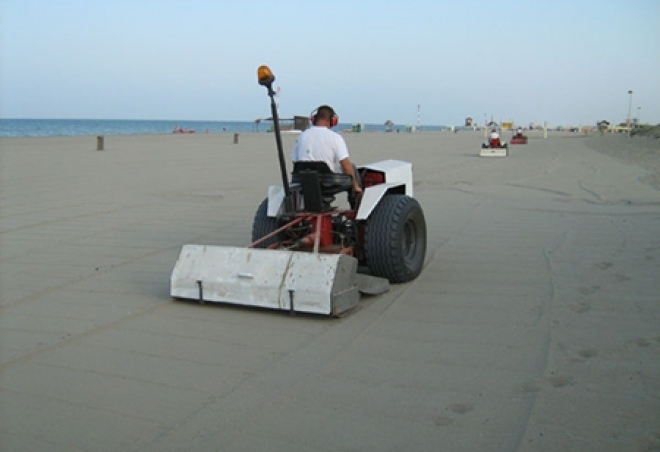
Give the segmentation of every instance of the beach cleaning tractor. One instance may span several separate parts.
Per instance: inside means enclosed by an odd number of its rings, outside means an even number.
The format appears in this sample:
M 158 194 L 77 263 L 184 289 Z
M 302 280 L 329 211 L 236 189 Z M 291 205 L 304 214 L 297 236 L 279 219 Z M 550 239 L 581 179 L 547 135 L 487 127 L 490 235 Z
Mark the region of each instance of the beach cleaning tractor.
M 482 157 L 507 157 L 509 153 L 508 143 L 506 141 L 502 141 L 498 138 L 492 138 L 487 141 L 482 143 L 479 155 Z
M 361 293 L 375 295 L 386 292 L 392 283 L 404 283 L 415 279 L 422 270 L 426 254 L 427 234 L 425 219 L 421 206 L 413 196 L 413 172 L 411 163 L 397 160 L 386 160 L 357 167 L 363 186 L 363 195 L 349 198 L 350 207 L 341 209 L 335 206 L 335 196 L 341 193 L 351 194 L 352 178 L 348 174 L 334 173 L 324 162 L 295 162 L 290 182 L 284 157 L 276 104 L 272 87 L 275 77 L 266 65 L 258 68 L 258 83 L 266 87 L 269 94 L 282 180 L 282 185 L 269 186 L 267 196 L 256 210 L 252 230 L 252 243 L 246 247 L 224 247 L 200 245 L 183 245 L 171 276 L 171 297 L 282 310 L 338 316 L 357 306 Z
M 528 143 L 528 137 L 521 132 L 523 131 L 518 131 L 510 140 L 510 144 L 515 145 L 524 145 Z

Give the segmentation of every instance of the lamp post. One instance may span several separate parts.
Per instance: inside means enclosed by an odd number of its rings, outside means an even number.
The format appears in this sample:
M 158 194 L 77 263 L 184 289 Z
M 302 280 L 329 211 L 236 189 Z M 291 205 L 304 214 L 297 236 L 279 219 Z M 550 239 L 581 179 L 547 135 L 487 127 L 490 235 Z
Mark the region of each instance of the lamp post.
M 641 108 L 642 107 L 638 106 L 637 124 L 639 127 L 641 124 L 641 119 L 640 121 L 641 112 Z
M 629 109 L 628 113 L 627 130 L 627 134 L 628 138 L 630 137 L 631 123 L 631 116 L 632 98 L 633 92 L 634 91 L 630 90 L 628 91 L 629 97 Z

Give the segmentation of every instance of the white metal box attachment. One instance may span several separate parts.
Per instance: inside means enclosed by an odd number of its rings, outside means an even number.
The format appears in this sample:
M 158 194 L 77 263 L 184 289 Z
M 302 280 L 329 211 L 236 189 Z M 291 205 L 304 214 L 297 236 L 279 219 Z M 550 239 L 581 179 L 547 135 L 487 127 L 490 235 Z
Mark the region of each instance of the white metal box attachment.
M 316 254 L 290 251 L 196 245 L 185 245 L 182 249 L 171 276 L 171 297 L 180 298 L 328 315 L 338 315 L 356 306 L 359 300 L 357 276 L 357 260 L 350 256 L 335 254 Z
M 480 156 L 483 157 L 504 157 L 508 156 L 508 148 L 481 148 L 480 151 Z

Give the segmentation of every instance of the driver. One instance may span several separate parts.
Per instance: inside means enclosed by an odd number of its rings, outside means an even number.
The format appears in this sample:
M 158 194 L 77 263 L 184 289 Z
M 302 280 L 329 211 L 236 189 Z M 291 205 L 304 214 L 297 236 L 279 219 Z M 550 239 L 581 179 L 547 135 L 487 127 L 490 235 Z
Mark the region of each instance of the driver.
M 500 136 L 495 128 L 493 128 L 491 132 L 489 137 L 489 141 L 490 147 L 501 147 Z
M 324 161 L 331 170 L 337 173 L 345 173 L 351 176 L 353 181 L 353 190 L 356 195 L 361 194 L 362 190 L 355 167 L 350 161 L 347 146 L 342 136 L 330 129 L 338 124 L 338 117 L 335 112 L 330 106 L 322 105 L 311 116 L 312 126 L 301 133 L 292 149 L 291 156 L 293 162 L 304 161 Z
M 521 127 L 518 127 L 517 130 L 517 135 L 518 137 L 522 137 L 523 135 L 523 131 Z

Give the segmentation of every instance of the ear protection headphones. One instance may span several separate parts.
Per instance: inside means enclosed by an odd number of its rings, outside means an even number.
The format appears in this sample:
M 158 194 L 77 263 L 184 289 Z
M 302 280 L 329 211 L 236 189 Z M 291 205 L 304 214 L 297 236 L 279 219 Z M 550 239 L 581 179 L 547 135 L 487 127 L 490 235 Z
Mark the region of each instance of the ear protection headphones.
M 323 109 L 324 110 L 328 110 L 331 112 L 330 127 L 335 127 L 338 123 L 339 119 L 337 115 L 332 107 L 326 105 L 322 105 L 313 111 L 310 116 L 310 120 L 313 125 L 316 125 L 319 113 L 319 110 Z

